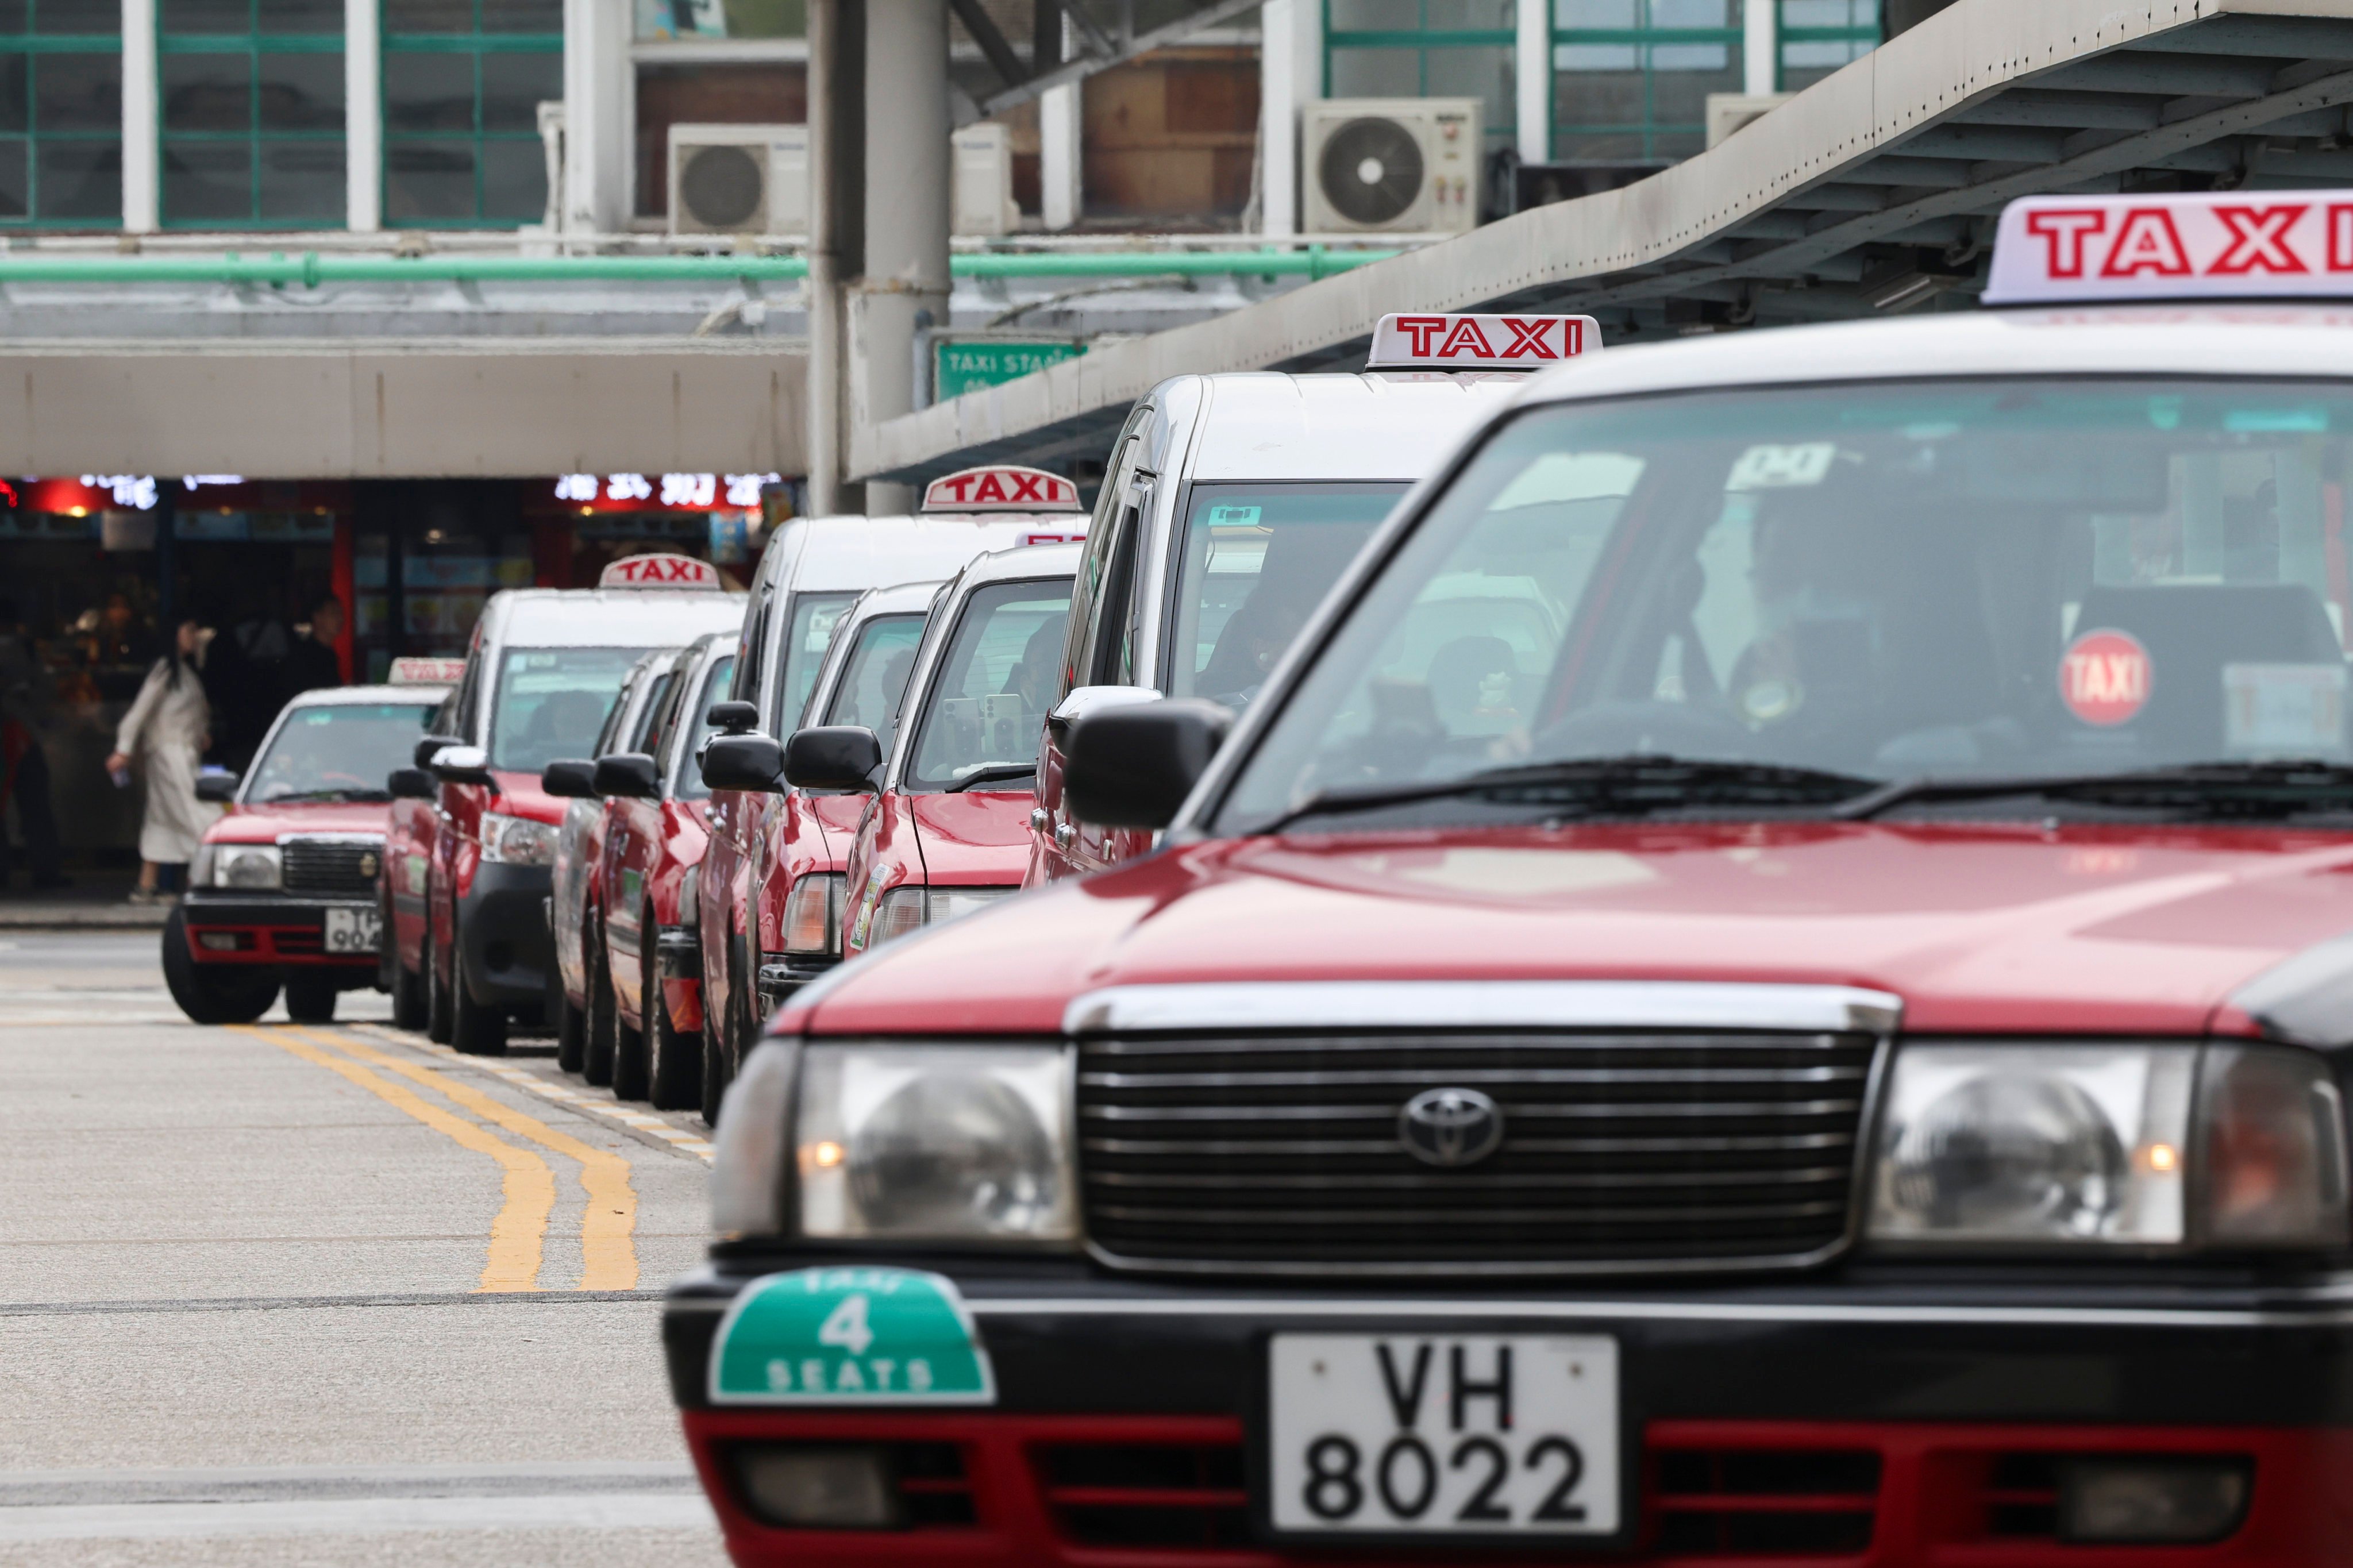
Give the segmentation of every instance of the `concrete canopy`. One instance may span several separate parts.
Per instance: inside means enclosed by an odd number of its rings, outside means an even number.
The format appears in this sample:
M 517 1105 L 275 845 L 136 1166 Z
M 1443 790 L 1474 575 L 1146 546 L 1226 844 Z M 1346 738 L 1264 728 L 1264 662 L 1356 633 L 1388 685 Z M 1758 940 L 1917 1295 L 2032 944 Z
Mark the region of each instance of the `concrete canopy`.
M 1359 368 L 1377 318 L 1396 310 L 1580 311 L 1600 318 L 1606 341 L 1641 340 L 1695 326 L 1741 327 L 1860 316 L 1926 304 L 1971 304 L 2000 206 L 2039 192 L 2353 186 L 2353 0 L 2189 0 L 2117 7 L 2112 0 L 1960 0 L 1699 155 L 1630 187 L 1543 207 L 1205 322 L 1100 349 L 1037 374 L 852 432 L 851 467 L 860 477 L 915 480 L 982 460 L 1046 464 L 1102 453 L 1135 397 L 1169 374 L 1262 369 Z

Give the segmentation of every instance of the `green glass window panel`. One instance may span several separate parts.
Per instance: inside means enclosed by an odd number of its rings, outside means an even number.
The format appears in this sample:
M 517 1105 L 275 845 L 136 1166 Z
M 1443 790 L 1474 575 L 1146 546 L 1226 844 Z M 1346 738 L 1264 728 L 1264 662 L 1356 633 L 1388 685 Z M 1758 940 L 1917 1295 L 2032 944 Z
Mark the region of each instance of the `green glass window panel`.
M 121 122 L 121 58 L 117 53 L 41 53 L 34 58 L 35 105 L 38 132 L 87 132 L 119 135 Z
M 166 218 L 174 223 L 247 221 L 252 217 L 252 144 L 245 141 L 179 141 L 166 137 L 163 143 L 162 199 Z
M 1421 67 L 1419 51 L 1408 48 L 1335 48 L 1329 51 L 1330 92 L 1335 98 L 1389 98 L 1419 96 Z
M 1330 0 L 1326 24 L 1335 32 L 1375 31 L 1379 32 L 1419 31 L 1421 26 L 1420 0 Z
M 33 32 L 54 36 L 120 36 L 121 19 L 120 0 L 33 0 L 31 23 Z
M 158 9 L 159 29 L 164 36 L 244 35 L 252 29 L 250 0 L 162 0 Z
M 482 147 L 483 216 L 521 222 L 540 220 L 544 213 L 547 194 L 545 157 L 543 144 L 535 138 L 530 141 L 486 141 Z
M 474 0 L 382 0 L 381 19 L 383 29 L 388 36 L 470 34 L 475 30 Z
M 35 163 L 37 183 L 37 220 L 50 222 L 119 224 L 121 211 L 121 150 L 118 137 L 42 141 L 36 142 Z
M 304 35 L 316 36 L 341 35 L 344 26 L 344 10 L 342 0 L 258 0 L 257 29 L 264 35 Z
M 477 216 L 476 181 L 478 145 L 471 140 L 389 141 L 385 151 L 385 208 L 386 218 L 396 223 L 427 223 L 437 220 L 470 220 Z
M 474 128 L 475 57 L 470 53 L 388 53 L 384 59 L 384 110 L 387 130 L 396 132 L 448 131 L 469 132 Z
M 341 53 L 317 52 L 285 53 L 265 52 L 258 56 L 258 122 L 263 132 L 321 132 L 340 134 L 343 129 L 345 104 L 344 60 Z
M 1433 48 L 1424 51 L 1422 92 L 1424 96 L 1480 99 L 1484 132 L 1511 132 L 1514 100 L 1514 49 L 1506 45 L 1463 47 Z
M 19 36 L 27 31 L 29 10 L 27 0 L 0 0 L 0 36 Z
M 22 221 L 31 215 L 30 161 L 31 142 L 23 137 L 0 138 L 0 221 Z
M 252 117 L 252 56 L 243 53 L 167 54 L 159 61 L 162 123 L 166 132 L 242 132 L 249 129 Z
M 492 34 L 560 35 L 563 30 L 563 0 L 480 0 L 481 16 L 480 31 Z
M 562 55 L 552 52 L 497 52 L 481 56 L 481 122 L 484 132 L 528 133 L 537 149 L 537 107 L 541 101 L 560 100 L 564 92 Z
M 346 153 L 342 138 L 265 140 L 258 144 L 257 210 L 260 219 L 276 221 L 329 223 L 341 221 L 345 214 Z
M 1593 30 L 1629 30 L 1640 26 L 1640 0 L 1555 0 L 1554 25 L 1557 31 Z
M 18 52 L 0 53 L 0 132 L 22 133 L 30 129 L 29 57 Z

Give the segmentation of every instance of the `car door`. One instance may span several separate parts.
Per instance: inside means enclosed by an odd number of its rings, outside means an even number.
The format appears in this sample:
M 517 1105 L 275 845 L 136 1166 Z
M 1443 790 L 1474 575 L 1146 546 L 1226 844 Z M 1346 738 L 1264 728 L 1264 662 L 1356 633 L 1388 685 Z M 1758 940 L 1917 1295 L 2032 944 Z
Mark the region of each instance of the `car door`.
M 599 870 L 600 901 L 617 1009 L 621 1018 L 636 1026 L 641 1016 L 642 943 L 650 937 L 643 928 L 646 884 L 660 849 L 663 832 L 661 801 L 615 796 L 607 801 Z M 629 731 L 622 752 L 658 754 L 677 721 L 686 681 L 681 668 L 691 656 L 681 653 L 655 678 L 657 684 L 638 723 Z
M 714 1017 L 725 1017 L 737 977 L 729 965 L 729 933 L 752 930 L 752 871 L 757 858 L 757 834 L 770 798 L 758 793 L 714 790 L 709 803 L 710 837 L 699 881 L 698 924 L 705 1000 Z M 762 667 L 780 590 L 772 583 L 763 584 L 747 611 L 744 632 L 738 642 L 728 699 L 750 702 L 765 713 L 769 700 L 760 687 Z M 752 977 L 747 973 L 740 978 L 748 986 Z

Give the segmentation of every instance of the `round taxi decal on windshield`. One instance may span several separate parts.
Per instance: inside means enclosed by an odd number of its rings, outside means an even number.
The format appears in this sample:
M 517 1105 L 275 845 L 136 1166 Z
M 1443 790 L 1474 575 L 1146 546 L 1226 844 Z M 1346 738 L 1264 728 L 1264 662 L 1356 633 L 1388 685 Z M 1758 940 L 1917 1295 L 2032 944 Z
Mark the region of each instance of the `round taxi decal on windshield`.
M 2116 629 L 2097 629 L 2077 637 L 2063 654 L 2059 674 L 2061 694 L 2070 710 L 2081 721 L 2095 726 L 2111 727 L 2130 721 L 2146 705 L 2151 689 L 2151 661 L 2146 647 L 2131 635 Z

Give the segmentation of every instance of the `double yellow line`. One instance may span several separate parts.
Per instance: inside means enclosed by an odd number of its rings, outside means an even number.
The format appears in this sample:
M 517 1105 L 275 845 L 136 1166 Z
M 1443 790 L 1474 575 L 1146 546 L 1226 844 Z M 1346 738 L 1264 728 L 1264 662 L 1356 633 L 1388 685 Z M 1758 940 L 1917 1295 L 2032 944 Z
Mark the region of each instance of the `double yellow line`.
M 586 1290 L 633 1289 L 639 1275 L 633 1243 L 637 1203 L 627 1160 L 581 1142 L 438 1070 L 328 1032 L 294 1026 L 244 1026 L 241 1030 L 343 1077 L 471 1152 L 491 1157 L 503 1170 L 503 1204 L 492 1225 L 488 1255 L 478 1289 L 488 1292 L 538 1289 L 543 1241 L 557 1194 L 554 1172 L 543 1156 L 426 1100 L 375 1068 L 412 1080 L 497 1127 L 577 1163 L 585 1201 L 580 1231 L 584 1267 L 575 1289 Z

